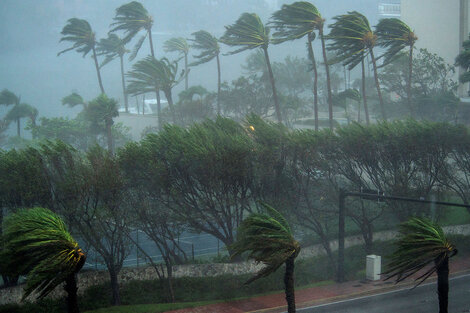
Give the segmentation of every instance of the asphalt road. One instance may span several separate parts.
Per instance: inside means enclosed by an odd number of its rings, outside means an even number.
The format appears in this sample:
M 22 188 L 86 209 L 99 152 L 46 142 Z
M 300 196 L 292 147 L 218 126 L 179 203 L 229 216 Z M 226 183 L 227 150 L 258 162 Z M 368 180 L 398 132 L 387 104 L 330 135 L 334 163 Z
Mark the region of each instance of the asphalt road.
M 334 303 L 316 306 L 296 310 L 300 313 L 365 313 L 391 313 L 395 312 L 404 313 L 427 313 L 438 312 L 437 286 L 435 281 L 420 286 L 412 290 L 410 288 L 388 292 L 381 294 L 363 297 L 355 299 L 339 301 Z M 449 313 L 457 313 L 470 312 L 470 274 L 465 276 L 456 277 L 450 280 L 449 305 Z

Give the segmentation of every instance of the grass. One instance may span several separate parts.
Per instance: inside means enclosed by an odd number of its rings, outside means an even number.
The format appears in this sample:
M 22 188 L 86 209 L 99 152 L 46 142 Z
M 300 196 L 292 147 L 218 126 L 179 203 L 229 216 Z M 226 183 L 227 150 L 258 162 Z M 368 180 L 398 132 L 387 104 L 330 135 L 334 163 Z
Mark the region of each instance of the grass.
M 201 301 L 199 302 L 177 303 L 148 304 L 128 305 L 117 306 L 98 309 L 97 310 L 85 311 L 85 313 L 157 313 L 186 308 L 190 308 L 200 306 L 216 303 L 221 301 Z

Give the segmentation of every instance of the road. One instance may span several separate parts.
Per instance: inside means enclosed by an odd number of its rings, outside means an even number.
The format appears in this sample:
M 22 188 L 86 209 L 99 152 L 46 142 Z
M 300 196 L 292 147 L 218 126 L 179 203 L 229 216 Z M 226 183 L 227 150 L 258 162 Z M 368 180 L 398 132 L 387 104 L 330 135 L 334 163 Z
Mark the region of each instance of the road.
M 388 292 L 381 294 L 363 297 L 355 299 L 339 301 L 334 303 L 316 306 L 296 310 L 300 313 L 365 313 L 389 313 L 393 312 L 406 313 L 424 313 L 439 312 L 438 308 L 437 289 L 436 282 L 432 282 L 420 286 L 412 290 L 410 288 Z M 450 279 L 449 306 L 449 312 L 453 313 L 470 312 L 470 274 Z

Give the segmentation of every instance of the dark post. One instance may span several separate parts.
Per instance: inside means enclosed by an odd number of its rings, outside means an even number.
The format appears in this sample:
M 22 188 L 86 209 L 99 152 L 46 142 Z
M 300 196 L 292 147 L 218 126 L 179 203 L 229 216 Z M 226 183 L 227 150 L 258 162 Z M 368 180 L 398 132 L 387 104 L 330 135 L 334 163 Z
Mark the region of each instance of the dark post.
M 344 268 L 344 250 L 345 228 L 345 199 L 346 195 L 343 189 L 340 189 L 339 198 L 339 219 L 338 242 L 338 254 L 337 281 L 341 283 L 345 281 Z
M 139 267 L 139 251 L 138 247 L 139 243 L 139 231 L 137 228 L 136 235 L 136 243 L 137 241 L 136 250 L 136 257 L 137 267 Z
M 192 253 L 192 258 L 193 262 L 195 258 L 194 251 L 194 244 L 193 242 L 191 248 L 192 246 L 192 251 L 191 249 Z

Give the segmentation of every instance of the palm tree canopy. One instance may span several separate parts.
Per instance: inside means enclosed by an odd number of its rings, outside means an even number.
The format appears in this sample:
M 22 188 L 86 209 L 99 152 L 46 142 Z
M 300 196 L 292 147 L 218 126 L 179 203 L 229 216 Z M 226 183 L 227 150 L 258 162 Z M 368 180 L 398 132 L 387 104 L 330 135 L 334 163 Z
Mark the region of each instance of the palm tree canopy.
M 77 105 L 81 105 L 85 104 L 85 102 L 83 98 L 77 93 L 74 92 L 69 95 L 63 98 L 62 97 L 61 103 L 62 101 L 62 105 L 67 105 L 71 107 L 73 107 Z
M 38 292 L 38 298 L 43 298 L 71 275 L 77 273 L 85 263 L 86 256 L 72 237 L 68 232 L 61 218 L 49 210 L 42 208 L 34 208 L 21 210 L 6 217 L 4 223 L 4 231 L 2 239 L 5 246 L 1 253 L 2 263 L 8 273 L 23 275 L 27 275 L 27 281 L 23 300 L 34 291 Z
M 230 46 L 241 46 L 241 48 L 235 50 L 227 53 L 229 55 L 238 53 L 250 49 L 258 48 L 258 47 L 266 49 L 268 46 L 270 41 L 269 32 L 269 28 L 265 27 L 256 13 L 243 13 L 233 25 L 225 26 L 226 30 L 224 34 L 220 39 L 220 42 Z
M 135 57 L 153 24 L 153 19 L 140 2 L 133 1 L 116 8 L 116 16 L 113 18 L 114 22 L 109 26 L 113 27 L 109 32 L 124 31 L 123 43 L 127 43 L 136 36 L 139 31 L 146 30 L 146 34 L 141 37 L 135 46 L 132 54 L 130 58 L 132 61 Z
M 318 9 L 312 4 L 309 2 L 301 1 L 290 4 L 284 4 L 281 9 L 277 11 L 273 14 L 271 23 L 276 30 L 273 34 L 274 39 L 273 40 L 274 43 L 279 43 L 290 40 L 298 39 L 313 33 L 315 29 L 323 26 L 324 21 Z
M 165 52 L 176 52 L 184 54 L 182 55 L 187 55 L 189 51 L 189 46 L 185 38 L 179 37 L 175 38 L 172 38 L 164 42 L 163 48 Z
M 401 281 L 414 274 L 433 262 L 437 265 L 446 259 L 456 254 L 457 250 L 453 244 L 449 242 L 440 226 L 425 218 L 412 218 L 400 225 L 400 233 L 397 244 L 397 249 L 391 256 L 390 262 L 388 265 L 388 269 L 384 274 L 388 275 L 387 279 L 392 277 L 396 277 L 397 282 Z M 437 266 L 434 266 L 416 279 L 421 283 L 436 271 Z
M 0 104 L 3 105 L 15 105 L 19 104 L 21 100 L 19 96 L 16 95 L 12 92 L 6 89 L 5 89 L 0 92 Z
M 190 66 L 194 66 L 202 64 L 210 61 L 216 57 L 220 52 L 220 48 L 217 39 L 212 35 L 208 31 L 201 30 L 191 34 L 194 36 L 194 39 L 188 39 L 192 42 L 191 47 L 197 50 L 199 50 L 202 52 L 198 55 L 193 55 L 194 58 L 199 59 L 196 61 L 191 63 Z
M 91 121 L 95 126 L 103 121 L 112 121 L 113 118 L 119 115 L 118 108 L 118 102 L 112 98 L 108 98 L 105 94 L 101 94 L 101 95 L 89 102 L 85 112 L 87 119 Z
M 388 64 L 393 61 L 400 51 L 406 47 L 413 46 L 418 39 L 411 28 L 405 23 L 399 19 L 395 18 L 387 18 L 385 19 L 381 19 L 376 26 L 377 44 L 381 47 L 385 48 L 386 52 L 380 57 L 384 57 L 384 62 L 382 66 Z
M 60 40 L 60 42 L 64 41 L 68 41 L 73 43 L 72 47 L 66 49 L 59 52 L 58 55 L 71 50 L 75 50 L 80 53 L 82 53 L 84 57 L 92 50 L 96 43 L 95 34 L 92 30 L 90 24 L 86 20 L 82 19 L 74 18 L 70 18 L 60 33 L 64 36 Z
M 278 269 L 288 258 L 292 256 L 296 257 L 300 251 L 300 244 L 294 239 L 293 234 L 285 218 L 276 210 L 265 203 L 261 203 L 266 213 L 255 213 L 246 218 L 241 224 L 237 232 L 237 240 L 231 247 L 235 253 L 232 256 L 240 255 L 245 252 L 249 252 L 249 257 L 258 262 L 262 262 L 266 265 L 262 270 L 245 283 L 247 284 L 259 278 L 267 276 Z
M 335 22 L 329 26 L 331 30 L 327 38 L 331 39 L 328 48 L 338 56 L 329 63 L 335 63 L 342 62 L 343 66 L 347 66 L 350 71 L 353 68 L 362 61 L 369 52 L 369 49 L 375 46 L 377 37 L 372 31 L 369 23 L 366 17 L 357 11 L 354 11 L 347 14 L 334 17 Z
M 36 109 L 28 104 L 24 103 L 21 103 L 16 105 L 9 111 L 5 117 L 6 121 L 15 121 L 21 118 L 33 116 Z
M 205 88 L 200 85 L 195 85 L 197 86 L 192 86 L 187 89 L 189 90 L 184 90 L 179 93 L 178 97 L 180 100 L 187 101 L 192 101 L 195 95 L 200 96 L 198 97 L 203 97 L 203 96 L 208 94 L 209 92 Z
M 105 55 L 105 60 L 99 66 L 102 67 L 111 61 L 118 57 L 122 57 L 126 53 L 130 52 L 125 46 L 125 42 L 121 38 L 115 34 L 108 34 L 108 37 L 100 40 L 97 45 L 97 55 Z

